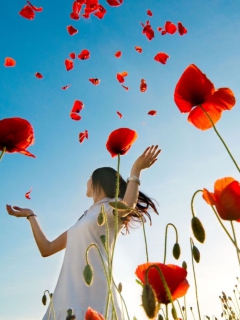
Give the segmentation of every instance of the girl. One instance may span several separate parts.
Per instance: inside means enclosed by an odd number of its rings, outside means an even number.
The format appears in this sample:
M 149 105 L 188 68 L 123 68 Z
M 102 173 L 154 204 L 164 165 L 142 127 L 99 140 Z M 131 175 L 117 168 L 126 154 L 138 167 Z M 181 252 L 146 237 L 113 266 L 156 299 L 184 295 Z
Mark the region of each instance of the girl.
M 95 170 L 87 183 L 87 188 L 86 195 L 93 198 L 93 204 L 71 228 L 63 233 L 53 241 L 49 241 L 43 232 L 33 211 L 15 206 L 5 205 L 8 213 L 16 217 L 26 217 L 30 223 L 36 243 L 42 256 L 47 257 L 60 251 L 66 248 L 63 264 L 55 290 L 53 294 L 52 303 L 56 320 L 65 320 L 68 308 L 73 308 L 77 320 L 83 320 L 87 309 L 90 307 L 104 316 L 108 289 L 101 260 L 96 248 L 90 248 L 88 252 L 88 260 L 93 270 L 94 277 L 91 285 L 87 286 L 83 277 L 83 271 L 86 265 L 85 253 L 87 248 L 94 243 L 98 246 L 106 266 L 108 262 L 106 253 L 102 243 L 100 237 L 106 233 L 105 225 L 101 226 L 97 225 L 97 219 L 103 204 L 107 216 L 109 227 L 109 238 L 110 248 L 113 243 L 115 231 L 113 209 L 109 204 L 110 201 L 114 201 L 116 185 L 116 171 L 108 167 L 103 167 Z M 131 170 L 130 177 L 125 182 L 120 175 L 119 197 L 130 207 L 135 208 L 141 216 L 145 213 L 150 219 L 150 216 L 148 212 L 149 208 L 158 213 L 156 208 L 152 200 L 138 190 L 140 183 L 139 177 L 142 170 L 151 167 L 155 162 L 161 150 L 156 145 L 147 148 L 139 158 L 134 162 Z M 132 212 L 127 215 L 122 210 L 119 214 L 118 228 L 117 233 L 124 227 L 128 233 L 128 226 L 131 221 L 141 221 L 137 214 Z M 115 303 L 118 320 L 123 320 L 123 315 L 118 302 L 117 290 L 113 286 L 112 291 Z M 42 320 L 54 319 L 49 307 Z M 109 312 L 109 318 L 110 320 L 113 312 Z

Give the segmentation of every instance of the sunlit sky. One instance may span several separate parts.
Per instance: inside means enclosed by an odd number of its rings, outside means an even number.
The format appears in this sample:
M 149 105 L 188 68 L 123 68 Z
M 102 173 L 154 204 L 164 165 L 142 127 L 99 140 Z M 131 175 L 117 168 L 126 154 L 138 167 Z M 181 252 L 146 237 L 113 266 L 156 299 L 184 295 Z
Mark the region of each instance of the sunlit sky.
M 54 291 L 64 255 L 64 251 L 47 258 L 42 258 L 34 241 L 28 220 L 9 216 L 4 208 L 6 204 L 30 208 L 37 214 L 39 223 L 50 241 L 73 225 L 93 201 L 85 196 L 87 180 L 95 168 L 106 166 L 117 167 L 117 159 L 111 157 L 105 147 L 106 141 L 110 132 L 120 127 L 127 127 L 137 131 L 139 137 L 128 153 L 121 157 L 121 174 L 126 179 L 135 160 L 149 145 L 158 144 L 162 150 L 157 163 L 141 174 L 141 190 L 158 201 L 159 216 L 152 214 L 152 226 L 146 225 L 150 261 L 163 262 L 165 228 L 167 223 L 174 223 L 178 230 L 182 254 L 177 262 L 172 256 L 172 247 L 175 241 L 174 231 L 169 228 L 166 263 L 182 264 L 183 259 L 187 262 L 190 287 L 186 297 L 188 313 L 191 306 L 197 319 L 197 312 L 190 252 L 191 220 L 190 202 L 194 191 L 205 187 L 212 191 L 215 180 L 229 175 L 239 180 L 238 173 L 213 130 L 201 131 L 186 121 L 188 116 L 180 113 L 172 98 L 176 83 L 187 66 L 193 63 L 204 72 L 217 88 L 228 87 L 234 91 L 237 101 L 236 106 L 230 111 L 224 112 L 217 126 L 236 159 L 240 161 L 239 133 L 240 43 L 239 39 L 240 21 L 239 0 L 183 1 L 163 0 L 135 1 L 126 0 L 118 8 L 110 7 L 105 0 L 99 2 L 108 10 L 102 21 L 94 16 L 76 21 L 69 18 L 73 1 L 39 0 L 32 4 L 43 8 L 32 21 L 23 18 L 18 13 L 27 2 L 21 0 L 1 1 L 0 8 L 1 39 L 0 64 L 0 118 L 19 117 L 26 119 L 32 124 L 35 134 L 35 144 L 28 149 L 37 159 L 18 154 L 5 154 L 0 164 L 1 179 L 0 192 L 1 224 L 0 240 L 1 248 L 0 281 L 0 320 L 40 320 L 47 308 L 40 303 L 44 290 Z M 222 311 L 219 296 L 224 290 L 230 297 L 240 271 L 235 250 L 219 225 L 212 211 L 199 194 L 196 199 L 196 213 L 205 227 L 207 236 L 204 244 L 195 242 L 201 253 L 201 262 L 195 266 L 197 276 L 199 300 L 202 318 L 206 315 L 220 317 Z M 140 320 L 147 319 L 141 308 L 141 289 L 135 282 L 135 268 L 146 261 L 142 230 L 135 229 L 125 236 L 119 235 L 115 259 L 115 280 L 123 283 L 123 293 L 132 320 L 134 315 Z M 187 35 L 169 34 L 163 36 L 157 31 L 157 27 L 163 27 L 166 21 L 181 22 L 188 30 Z M 66 71 L 64 63 L 71 52 L 79 53 L 84 49 L 90 50 L 90 58 L 83 61 L 75 58 L 73 71 Z M 84 103 L 80 121 L 73 121 L 69 115 L 75 99 Z M 148 19 L 155 32 L 155 36 L 150 42 L 142 32 L 142 26 Z M 116 72 L 129 72 L 124 84 L 130 88 L 127 92 L 116 79 Z M 166 52 L 170 57 L 165 65 L 156 62 L 153 58 L 159 52 Z M 17 63 L 12 69 L 4 67 L 5 57 L 13 57 Z M 88 129 L 89 139 L 80 144 L 78 140 L 78 133 Z M 65 28 L 72 24 L 79 32 L 71 37 Z M 142 93 L 139 88 L 141 79 L 145 79 L 148 86 L 147 91 Z M 100 78 L 100 85 L 94 86 L 88 78 Z M 25 193 L 32 188 L 31 200 L 25 199 Z M 148 116 L 148 110 L 157 110 L 157 116 Z M 114 55 L 117 50 L 122 50 L 122 57 L 117 59 Z M 38 79 L 33 75 L 37 72 L 42 73 L 44 79 Z M 141 54 L 135 51 L 134 46 L 141 46 L 143 50 Z M 146 12 L 149 8 L 154 15 L 150 18 Z M 64 91 L 61 87 L 69 84 L 70 88 Z M 116 111 L 122 112 L 123 118 L 119 118 Z M 240 227 L 235 223 L 237 234 Z M 225 224 L 230 231 L 230 223 Z

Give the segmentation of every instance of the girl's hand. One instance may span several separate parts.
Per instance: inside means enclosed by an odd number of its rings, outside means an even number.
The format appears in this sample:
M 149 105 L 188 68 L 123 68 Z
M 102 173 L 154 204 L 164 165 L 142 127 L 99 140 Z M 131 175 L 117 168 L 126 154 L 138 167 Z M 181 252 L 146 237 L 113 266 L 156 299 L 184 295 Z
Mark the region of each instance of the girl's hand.
M 8 214 L 14 216 L 18 218 L 25 217 L 25 218 L 31 214 L 33 214 L 33 211 L 31 209 L 16 207 L 18 206 L 13 206 L 13 207 L 9 205 L 6 205 L 6 207 Z M 13 210 L 14 209 L 16 210 Z
M 143 153 L 134 163 L 132 169 L 135 173 L 136 171 L 140 173 L 141 170 L 151 167 L 157 160 L 157 157 L 161 151 L 162 150 L 158 148 L 158 145 L 152 145 L 152 146 L 147 148 Z

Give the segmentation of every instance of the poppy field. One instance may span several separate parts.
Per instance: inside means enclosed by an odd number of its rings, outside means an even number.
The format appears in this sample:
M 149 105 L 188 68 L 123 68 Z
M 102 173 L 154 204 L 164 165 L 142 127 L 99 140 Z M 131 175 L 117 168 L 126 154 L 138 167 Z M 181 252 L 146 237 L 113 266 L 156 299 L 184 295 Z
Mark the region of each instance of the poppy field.
M 4 207 L 8 204 L 33 209 L 47 237 L 52 240 L 72 226 L 92 203 L 86 196 L 86 182 L 97 167 L 109 166 L 115 168 L 126 180 L 135 159 L 149 146 L 156 145 L 162 150 L 156 163 L 142 173 L 140 190 L 157 201 L 159 215 L 151 214 L 151 223 L 147 220 L 143 227 L 130 228 L 130 234 L 119 235 L 114 252 L 114 279 L 124 300 L 125 318 L 133 320 L 156 319 L 240 319 L 239 291 L 240 245 L 239 233 L 240 211 L 240 179 L 239 118 L 240 59 L 239 22 L 240 7 L 237 0 L 227 2 L 223 0 L 200 3 L 168 1 L 87 0 L 55 1 L 14 1 L 2 3 L 0 97 L 0 151 L 1 259 L 0 276 L 2 304 L 0 314 L 1 320 L 37 320 L 43 317 L 47 307 L 41 300 L 44 293 L 53 292 L 59 275 L 64 251 L 44 260 L 40 255 L 27 220 L 9 216 Z M 106 319 L 90 307 L 86 312 L 86 319 Z M 74 319 L 74 310 L 66 311 L 66 319 Z M 121 210 L 121 204 L 115 204 L 115 208 Z

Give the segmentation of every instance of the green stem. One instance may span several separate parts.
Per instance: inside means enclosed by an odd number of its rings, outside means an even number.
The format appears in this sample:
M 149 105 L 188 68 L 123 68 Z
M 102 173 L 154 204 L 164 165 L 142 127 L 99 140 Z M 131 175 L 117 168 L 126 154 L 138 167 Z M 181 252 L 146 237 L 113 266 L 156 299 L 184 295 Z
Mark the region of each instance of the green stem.
M 223 144 L 230 157 L 235 165 L 239 173 L 240 171 L 240 169 L 236 161 L 230 151 L 225 142 L 217 130 L 211 118 L 201 105 L 198 106 L 203 110 L 203 111 L 208 118 L 211 123 L 214 130 L 217 135 Z
M 198 193 L 203 191 L 200 189 L 196 191 L 193 195 L 191 201 L 191 208 L 192 216 L 195 217 L 194 202 L 195 197 L 197 194 Z
M 196 277 L 194 265 L 193 256 L 192 251 L 194 243 L 193 242 L 192 238 L 190 236 L 190 245 L 191 249 L 192 263 L 194 278 L 195 288 L 196 298 L 197 306 L 198 310 L 199 320 L 201 320 L 200 310 L 199 306 L 198 297 L 198 293 L 197 286 Z
M 178 300 L 176 300 L 178 304 L 178 306 L 182 316 L 182 319 L 185 320 L 182 310 L 180 304 Z
M 130 320 L 130 319 L 127 307 L 124 299 L 121 293 L 121 292 L 118 291 L 120 296 L 125 308 L 127 314 L 128 320 Z M 113 278 L 113 283 L 116 289 L 118 289 L 118 288 Z
M 238 315 L 239 318 L 240 312 L 239 303 L 238 302 L 235 290 L 233 290 L 236 302 L 239 312 Z
M 168 305 L 165 305 L 166 315 L 166 320 L 169 320 L 168 315 Z
M 186 295 L 184 295 L 184 301 L 185 315 L 185 320 L 187 320 L 187 314 L 186 301 Z
M 147 242 L 146 235 L 144 223 L 142 216 L 140 216 L 142 223 L 144 237 L 145 247 L 146 253 L 146 257 L 148 263 L 149 261 L 148 251 Z
M 236 242 L 234 240 L 231 236 L 226 228 L 219 217 L 218 214 L 213 206 L 211 206 L 213 211 L 214 211 L 215 214 L 220 224 L 226 233 L 233 244 L 238 252 L 240 252 L 240 250 L 237 246 Z
M 230 221 L 231 226 L 233 234 L 235 245 L 237 255 L 239 264 L 240 267 L 240 259 L 238 249 L 237 240 L 234 227 L 233 222 L 234 221 Z
M 0 155 L 0 162 L 6 150 L 6 147 L 4 146 L 2 151 Z
M 176 236 L 176 242 L 178 242 L 178 233 L 176 228 L 174 224 L 170 223 L 169 222 L 166 226 L 165 231 L 165 239 L 164 254 L 164 259 L 163 261 L 164 265 L 166 261 L 166 257 L 167 241 L 167 232 L 168 226 L 172 226 L 175 230 Z

